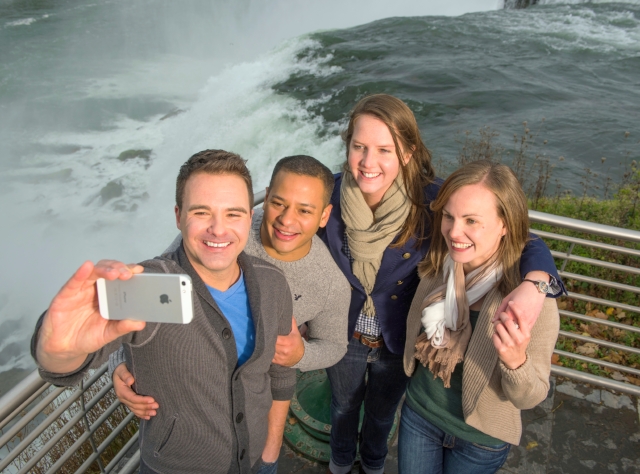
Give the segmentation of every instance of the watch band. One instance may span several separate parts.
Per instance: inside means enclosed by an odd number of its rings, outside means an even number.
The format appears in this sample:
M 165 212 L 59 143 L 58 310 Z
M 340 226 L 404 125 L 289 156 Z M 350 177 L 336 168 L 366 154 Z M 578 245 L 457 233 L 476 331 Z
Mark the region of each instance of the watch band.
M 550 294 L 551 290 L 548 283 L 545 282 L 541 280 L 533 280 L 524 278 L 523 281 L 527 281 L 533 283 L 536 288 L 537 288 L 538 292 L 545 295 Z

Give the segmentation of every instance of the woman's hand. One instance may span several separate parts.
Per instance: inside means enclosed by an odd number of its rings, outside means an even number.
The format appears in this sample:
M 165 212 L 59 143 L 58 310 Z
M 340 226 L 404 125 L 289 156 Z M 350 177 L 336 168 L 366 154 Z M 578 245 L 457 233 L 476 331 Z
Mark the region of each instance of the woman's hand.
M 498 315 L 498 320 L 494 322 L 494 328 L 495 332 L 492 338 L 495 347 L 499 357 L 506 367 L 513 370 L 521 366 L 526 360 L 526 349 L 530 340 L 530 330 L 528 325 L 519 325 L 520 317 L 522 312 L 518 305 L 509 301 L 509 307 L 510 313 L 515 316 L 515 319 L 504 311 Z

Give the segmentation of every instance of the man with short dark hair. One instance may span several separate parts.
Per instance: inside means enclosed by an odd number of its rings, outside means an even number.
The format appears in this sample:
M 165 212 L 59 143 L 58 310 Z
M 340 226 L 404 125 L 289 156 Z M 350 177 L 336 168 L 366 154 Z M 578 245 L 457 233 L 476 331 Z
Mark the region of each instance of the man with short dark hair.
M 305 155 L 282 158 L 275 166 L 261 211 L 255 212 L 246 251 L 250 255 L 263 259 L 282 270 L 291 288 L 294 320 L 290 335 L 278 337 L 274 362 L 306 371 L 328 367 L 339 361 L 345 353 L 348 342 L 346 337 L 348 312 L 351 294 L 350 286 L 323 243 L 315 234 L 328 220 L 331 210 L 329 202 L 335 180 L 330 170 L 316 159 Z M 114 370 L 114 387 L 119 398 L 138 416 L 147 419 L 165 409 L 151 397 L 138 396 L 129 387 L 135 380 L 122 364 Z M 269 436 L 262 456 L 265 462 L 275 463 L 278 458 L 289 402 L 275 402 L 269 417 Z M 110 365 L 112 369 L 123 361 L 121 352 L 110 357 Z M 296 325 L 305 323 L 308 327 L 308 340 L 303 339 Z M 180 245 L 180 237 L 175 240 L 170 249 Z
M 128 266 L 116 261 L 85 262 L 59 292 L 38 322 L 32 341 L 32 352 L 43 378 L 55 384 L 68 385 L 78 383 L 86 370 L 102 364 L 108 355 L 122 344 L 127 364 L 132 369 L 137 391 L 153 396 L 164 407 L 158 416 L 140 423 L 141 472 L 188 473 L 210 473 L 255 472 L 263 466 L 261 458 L 267 437 L 267 417 L 273 401 L 288 402 L 294 391 L 295 371 L 272 363 L 277 336 L 290 333 L 292 310 L 290 291 L 281 270 L 243 252 L 250 233 L 253 195 L 250 176 L 244 162 L 239 156 L 219 150 L 208 150 L 192 156 L 182 167 L 177 182 L 176 221 L 183 240 L 176 249 L 139 265 Z M 191 323 L 184 325 L 105 320 L 99 314 L 95 283 L 98 278 L 125 280 L 142 271 L 160 273 L 186 273 L 192 278 L 194 293 L 194 316 Z

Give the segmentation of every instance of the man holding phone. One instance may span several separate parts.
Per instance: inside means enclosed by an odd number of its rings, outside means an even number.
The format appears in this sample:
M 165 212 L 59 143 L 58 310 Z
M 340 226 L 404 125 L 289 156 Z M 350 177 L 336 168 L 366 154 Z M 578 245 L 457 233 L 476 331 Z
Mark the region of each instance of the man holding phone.
M 315 235 L 318 229 L 325 226 L 331 211 L 329 201 L 335 181 L 331 171 L 316 159 L 305 155 L 285 157 L 275 165 L 261 211 L 254 212 L 252 227 L 245 251 L 250 255 L 263 259 L 282 270 L 290 286 L 293 298 L 294 317 L 291 334 L 279 337 L 273 362 L 305 371 L 328 367 L 339 361 L 346 352 L 348 341 L 345 336 L 351 292 L 348 282 L 334 261 L 323 242 Z M 164 409 L 153 397 L 137 395 L 130 387 L 135 380 L 123 363 L 123 350 L 110 356 L 110 370 L 115 369 L 113 375 L 114 388 L 120 400 L 138 416 L 147 420 L 156 415 L 158 408 Z M 282 439 L 289 402 L 275 403 L 269 421 L 269 436 L 263 455 L 265 461 L 277 461 Z M 297 324 L 306 324 L 308 340 L 302 337 Z M 182 237 L 180 235 L 166 251 L 170 251 L 180 246 Z
M 273 401 L 289 401 L 295 388 L 295 371 L 273 363 L 277 336 L 290 333 L 292 308 L 290 291 L 281 270 L 243 252 L 250 233 L 253 202 L 251 178 L 243 160 L 237 155 L 219 150 L 207 150 L 193 156 L 181 167 L 176 186 L 176 219 L 183 243 L 174 251 L 135 266 L 106 260 L 94 265 L 86 261 L 62 288 L 38 322 L 32 341 L 32 352 L 43 379 L 58 385 L 76 384 L 88 369 L 101 365 L 110 353 L 122 345 L 138 391 L 152 395 L 164 408 L 155 418 L 142 421 L 140 429 L 141 472 L 255 472 L 263 466 L 262 455 L 267 437 L 267 421 Z M 195 295 L 193 321 L 186 325 L 107 320 L 99 315 L 95 283 L 98 278 L 126 280 L 142 272 L 188 274 L 192 280 Z M 230 308 L 221 301 L 232 295 L 235 302 Z

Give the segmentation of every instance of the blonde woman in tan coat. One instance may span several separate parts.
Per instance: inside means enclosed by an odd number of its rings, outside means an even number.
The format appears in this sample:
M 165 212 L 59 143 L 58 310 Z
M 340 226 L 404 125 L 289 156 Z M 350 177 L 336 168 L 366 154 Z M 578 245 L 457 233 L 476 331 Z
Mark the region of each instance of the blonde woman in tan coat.
M 546 298 L 541 314 L 532 329 L 518 324 L 520 309 L 512 305 L 495 320 L 491 320 L 503 298 L 522 282 L 519 270 L 520 255 L 529 237 L 527 202 L 521 187 L 513 173 L 507 166 L 486 161 L 479 161 L 466 165 L 452 174 L 445 182 L 431 207 L 435 215 L 430 251 L 418 267 L 421 279 L 408 316 L 404 363 L 406 375 L 411 376 L 402 413 L 399 440 L 399 470 L 401 474 L 426 473 L 495 473 L 505 461 L 511 444 L 518 444 L 522 433 L 520 410 L 532 408 L 545 399 L 549 388 L 550 360 L 558 333 L 559 319 L 555 299 Z M 548 291 L 544 282 L 528 280 L 542 292 Z

